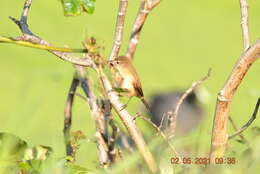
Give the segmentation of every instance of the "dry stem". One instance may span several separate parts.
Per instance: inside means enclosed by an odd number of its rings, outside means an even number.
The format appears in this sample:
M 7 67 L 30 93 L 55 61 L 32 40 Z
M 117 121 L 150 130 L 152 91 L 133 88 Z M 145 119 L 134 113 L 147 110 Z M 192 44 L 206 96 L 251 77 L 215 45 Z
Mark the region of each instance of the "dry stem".
M 71 86 L 69 90 L 65 107 L 64 114 L 64 127 L 63 131 L 64 135 L 64 139 L 66 147 L 66 155 L 69 156 L 74 156 L 73 151 L 73 149 L 71 145 L 70 138 L 70 130 L 72 119 L 72 108 L 74 99 L 74 95 L 79 84 L 79 80 L 74 76 L 72 82 L 71 81 Z
M 134 58 L 134 54 L 136 51 L 137 46 L 140 38 L 140 34 L 144 24 L 148 15 L 161 1 L 162 0 L 155 0 L 151 1 L 147 0 L 141 0 L 140 8 L 134 23 L 132 30 L 132 34 L 131 34 L 128 46 L 128 50 L 127 51 L 126 56 L 132 59 Z
M 238 128 L 233 119 L 229 116 L 229 120 L 235 132 L 236 130 L 237 132 Z M 250 146 L 249 142 L 243 134 L 242 133 L 238 136 L 240 136 L 242 142 L 248 144 L 246 145 Z
M 248 49 L 250 45 L 249 31 L 248 22 L 248 7 L 247 0 L 240 0 L 241 17 L 241 25 L 243 40 L 244 51 Z
M 122 41 L 123 36 L 123 32 L 125 20 L 125 17 L 128 4 L 128 0 L 119 0 L 119 7 L 117 17 L 117 21 L 116 25 L 115 34 L 114 42 L 111 53 L 109 59 L 109 60 L 113 60 L 114 58 L 118 57 L 118 53 L 119 53 Z
M 224 153 L 225 150 L 228 137 L 227 134 L 227 123 L 229 112 L 231 102 L 234 95 L 236 91 L 250 67 L 260 56 L 260 39 L 258 40 L 257 40 L 255 44 L 248 49 L 243 53 L 238 61 L 235 65 L 230 75 L 221 91 L 219 93 L 217 98 L 217 102 L 214 121 L 212 133 L 211 148 L 210 157 L 213 164 L 214 162 L 216 157 L 222 157 Z
M 211 69 L 209 69 L 208 74 L 204 77 L 199 80 L 196 81 L 192 83 L 191 87 L 186 90 L 179 99 L 176 104 L 175 107 L 174 111 L 172 113 L 171 111 L 166 114 L 168 114 L 169 122 L 169 128 L 171 135 L 174 135 L 176 128 L 177 118 L 179 110 L 183 102 L 189 95 L 190 94 L 202 83 L 208 78 L 209 78 L 211 71 Z
M 229 135 L 228 139 L 231 139 L 238 135 L 241 135 L 243 131 L 245 131 L 253 122 L 256 118 L 260 103 L 260 97 L 257 102 L 253 113 L 251 117 L 245 125 L 230 136 Z

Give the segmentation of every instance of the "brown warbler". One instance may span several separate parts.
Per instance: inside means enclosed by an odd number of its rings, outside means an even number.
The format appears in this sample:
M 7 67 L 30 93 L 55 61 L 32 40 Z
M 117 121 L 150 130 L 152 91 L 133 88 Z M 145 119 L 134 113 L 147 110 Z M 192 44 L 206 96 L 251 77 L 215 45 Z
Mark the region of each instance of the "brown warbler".
M 119 88 L 123 91 L 123 95 L 130 97 L 129 101 L 133 96 L 135 96 L 141 99 L 142 102 L 149 111 L 150 111 L 150 107 L 146 100 L 145 100 L 139 76 L 137 73 L 137 72 L 132 63 L 132 60 L 129 58 L 125 56 L 119 56 L 113 60 L 109 61 L 109 63 L 113 68 L 113 77 L 115 81 L 117 88 Z

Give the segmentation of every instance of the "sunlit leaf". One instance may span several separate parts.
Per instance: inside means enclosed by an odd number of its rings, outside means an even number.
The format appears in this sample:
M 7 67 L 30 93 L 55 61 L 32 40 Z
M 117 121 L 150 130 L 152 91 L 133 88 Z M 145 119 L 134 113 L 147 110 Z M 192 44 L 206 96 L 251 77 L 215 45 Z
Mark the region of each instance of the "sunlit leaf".
M 94 5 L 95 0 L 81 0 L 82 6 L 85 11 L 90 14 L 93 14 L 95 9 L 95 3 Z
M 81 12 L 85 12 L 89 14 L 93 14 L 93 13 L 95 9 L 95 0 L 62 0 L 63 10 L 64 8 L 64 14 L 67 16 L 77 16 L 81 14 L 83 13 Z
M 11 161 L 15 162 L 22 159 L 25 151 L 27 147 L 27 143 L 26 142 L 22 140 L 18 137 L 12 134 L 8 133 L 0 133 L 0 160 Z

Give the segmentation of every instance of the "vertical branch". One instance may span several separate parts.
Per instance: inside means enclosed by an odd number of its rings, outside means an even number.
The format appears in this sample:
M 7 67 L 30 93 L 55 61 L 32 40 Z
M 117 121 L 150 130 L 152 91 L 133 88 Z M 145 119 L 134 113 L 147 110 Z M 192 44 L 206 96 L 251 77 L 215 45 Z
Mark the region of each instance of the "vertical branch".
M 140 6 L 139 11 L 135 20 L 130 38 L 128 46 L 128 50 L 127 51 L 126 56 L 132 59 L 133 59 L 134 55 L 135 52 L 140 38 L 140 34 L 144 24 L 148 15 L 151 11 L 154 8 L 159 4 L 161 0 L 154 0 L 150 2 L 149 0 L 141 0 L 141 2 Z
M 118 129 L 116 125 L 115 124 L 114 120 L 113 119 L 111 114 L 109 120 L 109 125 L 111 126 L 112 130 L 112 134 L 109 140 L 109 153 L 111 162 L 114 163 L 116 158 L 116 150 L 115 146 L 116 138 L 118 133 Z
M 230 75 L 221 91 L 219 93 L 217 97 L 217 101 L 214 120 L 212 132 L 211 148 L 210 157 L 212 163 L 214 163 L 216 157 L 222 157 L 225 151 L 226 145 L 228 139 L 227 130 L 227 121 L 228 119 L 231 102 L 235 93 L 252 64 L 260 57 L 260 39 L 258 40 L 257 40 L 255 44 L 250 47 L 243 53 L 238 61 L 234 67 L 233 70 Z
M 63 131 L 64 135 L 64 140 L 66 148 L 66 155 L 71 156 L 73 156 L 73 149 L 71 145 L 70 134 L 70 130 L 72 118 L 72 107 L 74 99 L 74 95 L 79 84 L 79 80 L 74 76 L 71 84 L 67 98 L 67 99 L 64 112 L 64 127 Z
M 125 20 L 125 17 L 128 4 L 128 0 L 119 0 L 119 7 L 117 17 L 116 27 L 115 31 L 114 42 L 111 53 L 109 59 L 110 60 L 112 60 L 117 57 L 120 50 L 121 45 L 123 36 L 123 32 Z
M 112 164 L 115 162 L 116 158 L 116 154 L 115 141 L 117 136 L 118 130 L 118 129 L 115 123 L 111 112 L 112 108 L 109 100 L 104 99 L 103 101 L 102 99 L 102 111 L 105 118 L 105 125 L 106 127 L 105 134 L 107 142 L 106 143 L 108 148 L 107 151 L 111 165 Z M 109 135 L 108 126 L 109 125 L 111 127 L 112 131 L 111 135 Z
M 248 22 L 248 7 L 247 0 L 240 0 L 241 17 L 241 23 L 242 33 L 243 39 L 244 51 L 248 49 L 250 45 L 249 31 Z
M 88 79 L 85 75 L 85 72 L 84 67 L 80 66 L 75 66 L 78 77 L 79 80 L 84 93 L 86 95 L 88 104 L 89 104 L 91 113 L 94 118 L 96 125 L 96 132 L 97 144 L 99 151 L 99 156 L 100 164 L 103 166 L 105 166 L 110 163 L 108 152 L 108 147 L 106 134 L 105 123 L 105 118 L 100 108 L 97 103 L 97 99 L 92 89 L 91 88 L 90 83 Z

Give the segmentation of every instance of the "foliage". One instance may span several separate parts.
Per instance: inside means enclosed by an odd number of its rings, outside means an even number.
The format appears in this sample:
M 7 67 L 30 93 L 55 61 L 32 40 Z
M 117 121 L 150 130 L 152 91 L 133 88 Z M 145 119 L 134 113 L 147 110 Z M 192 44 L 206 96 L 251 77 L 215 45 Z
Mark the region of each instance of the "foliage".
M 62 0 L 63 10 L 64 8 L 64 14 L 67 16 L 77 16 L 85 12 L 89 14 L 93 14 L 95 9 L 95 0 Z
M 29 147 L 27 142 L 12 134 L 8 133 L 0 133 L 0 174 L 17 173 L 19 172 L 29 174 L 37 174 L 49 172 L 59 173 L 74 174 L 81 174 L 90 173 L 91 170 L 73 163 L 67 161 L 67 157 L 59 159 L 55 159 L 51 157 L 53 153 L 52 147 L 50 147 L 39 145 L 33 147 Z M 80 134 L 79 136 L 77 132 L 74 139 L 80 138 L 84 135 Z M 79 140 L 74 140 L 77 141 Z

